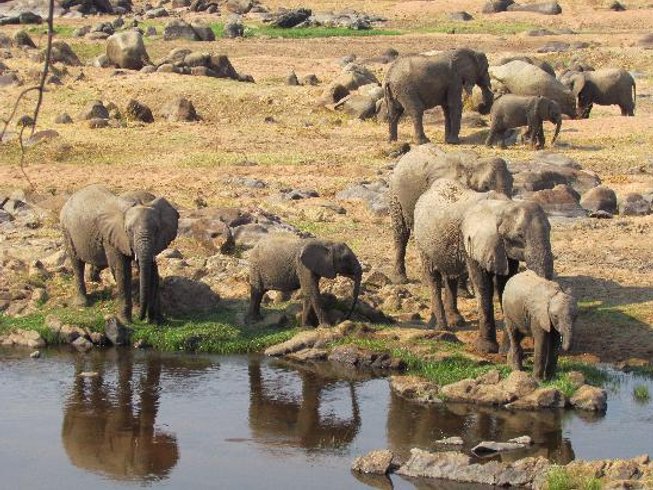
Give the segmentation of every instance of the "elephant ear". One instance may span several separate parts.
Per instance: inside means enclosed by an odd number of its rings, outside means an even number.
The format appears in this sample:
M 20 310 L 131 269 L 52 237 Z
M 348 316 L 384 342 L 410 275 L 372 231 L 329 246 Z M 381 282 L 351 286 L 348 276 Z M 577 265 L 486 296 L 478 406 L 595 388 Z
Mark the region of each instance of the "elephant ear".
M 124 212 L 132 206 L 128 206 L 124 209 L 118 206 L 113 206 L 99 213 L 97 220 L 97 225 L 101 234 L 107 242 L 118 250 L 124 255 L 129 256 L 133 255 L 129 238 L 125 228 Z
M 332 279 L 336 277 L 336 273 L 334 263 L 334 256 L 332 248 L 316 241 L 309 241 L 302 249 L 300 253 L 300 262 L 306 267 L 318 276 Z
M 159 233 L 156 240 L 154 254 L 157 254 L 165 250 L 176 237 L 178 229 L 179 214 L 175 208 L 163 197 L 159 197 L 152 201 L 148 206 L 158 211 L 160 220 L 159 223 Z
M 535 320 L 540 327 L 547 332 L 551 332 L 552 326 L 551 317 L 549 312 L 550 308 L 550 303 L 553 297 L 559 292 L 557 289 L 552 289 L 548 284 L 544 290 L 537 291 L 538 288 L 530 293 L 530 308 L 531 320 Z
M 462 228 L 462 232 L 466 254 L 481 265 L 484 269 L 497 274 L 504 275 L 508 275 L 508 259 L 502 239 L 498 232 L 496 216 L 491 209 L 480 207 L 476 207 L 467 214 L 463 221 Z
M 572 77 L 571 84 L 571 91 L 577 99 L 585 88 L 586 84 L 586 79 L 581 73 Z

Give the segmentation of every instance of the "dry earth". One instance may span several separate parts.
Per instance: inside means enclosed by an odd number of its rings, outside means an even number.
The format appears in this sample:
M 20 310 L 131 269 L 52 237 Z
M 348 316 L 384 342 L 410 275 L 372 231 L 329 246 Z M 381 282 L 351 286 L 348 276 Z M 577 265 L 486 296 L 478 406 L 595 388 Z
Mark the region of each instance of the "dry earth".
M 347 214 L 323 216 L 317 221 L 308 204 L 279 204 L 266 199 L 286 187 L 315 188 L 324 200 L 333 200 L 335 193 L 356 181 L 376 179 L 389 164 L 386 126 L 375 122 L 362 122 L 315 104 L 325 85 L 340 73 L 339 58 L 353 52 L 360 59 L 375 57 L 390 47 L 404 53 L 468 46 L 485 51 L 491 61 L 510 54 L 532 54 L 547 41 L 590 42 L 588 49 L 539 56 L 561 67 L 575 56 L 597 67 L 623 67 L 636 73 L 639 99 L 636 118 L 621 118 L 617 107 L 596 107 L 590 120 L 565 121 L 556 150 L 577 160 L 584 168 L 596 171 L 604 182 L 619 194 L 653 190 L 653 177 L 648 173 L 633 173 L 632 168 L 653 163 L 653 50 L 643 50 L 634 44 L 653 26 L 653 8 L 645 1 L 630 1 L 626 12 L 615 13 L 605 9 L 609 2 L 562 0 L 563 15 L 551 17 L 524 13 L 480 14 L 483 1 L 404 1 L 370 0 L 353 2 L 308 0 L 302 4 L 319 11 L 349 7 L 389 17 L 385 29 L 398 29 L 402 35 L 311 39 L 262 39 L 218 40 L 212 43 L 166 42 L 159 37 L 148 40 L 147 47 L 153 60 L 178 46 L 227 54 L 238 72 L 253 74 L 257 84 L 171 74 L 129 73 L 114 77 L 112 68 L 70 67 L 61 87 L 48 87 L 38 129 L 55 128 L 62 136 L 27 150 L 27 174 L 41 192 L 71 192 L 88 183 L 103 182 L 117 190 L 144 188 L 168 197 L 183 206 L 194 206 L 199 197 L 209 205 L 257 205 L 275 212 L 300 228 L 328 238 L 346 240 L 365 262 L 388 272 L 392 248 L 389 218 L 374 216 L 361 203 L 346 203 Z M 653 359 L 653 216 L 554 222 L 553 241 L 558 278 L 576 293 L 584 306 L 579 322 L 577 352 L 613 362 L 633 357 Z M 113 101 L 122 109 L 132 97 L 150 106 L 155 114 L 164 102 L 180 94 L 191 99 L 204 121 L 196 123 L 169 123 L 160 118 L 152 125 L 129 124 L 125 129 L 90 129 L 84 124 L 54 125 L 54 117 L 65 111 L 74 117 L 89 100 Z M 0 145 L 0 187 L 10 189 L 27 185 L 18 167 L 20 153 L 16 142 Z M 478 144 L 485 129 L 463 127 L 463 149 L 516 161 L 530 157 L 527 148 L 488 149 Z M 323 83 L 317 87 L 290 87 L 282 82 L 291 69 L 302 75 L 314 72 Z M 84 61 L 103 51 L 103 43 L 65 37 Z M 37 73 L 40 65 L 14 49 L 14 57 L 3 61 L 29 78 L 28 73 Z M 266 189 L 250 189 L 225 183 L 234 176 L 256 177 L 270 184 Z M 579 34 L 538 37 L 526 36 L 523 31 L 540 26 L 550 29 L 570 28 Z M 20 88 L 0 88 L 0 116 L 6 117 Z M 451 10 L 466 10 L 477 18 L 468 27 L 444 19 Z M 432 123 L 425 129 L 436 144 L 443 140 L 442 124 Z M 409 276 L 420 277 L 414 246 L 409 246 Z M 102 18 L 56 21 L 57 26 L 93 25 Z M 463 301 L 463 314 L 472 321 L 475 317 L 473 301 Z M 400 139 L 408 142 L 412 132 L 405 121 L 400 127 Z M 372 64 L 368 65 L 381 78 L 388 65 Z M 267 7 L 294 6 L 277 0 L 263 2 Z M 28 113 L 35 100 L 29 97 L 19 110 Z M 43 46 L 46 39 L 33 33 L 33 38 Z M 12 34 L 16 27 L 4 26 L 1 31 Z M 447 33 L 453 28 L 477 33 Z M 424 298 L 427 291 L 414 284 Z M 81 71 L 85 79 L 74 81 Z M 50 227 L 39 233 L 54 233 Z

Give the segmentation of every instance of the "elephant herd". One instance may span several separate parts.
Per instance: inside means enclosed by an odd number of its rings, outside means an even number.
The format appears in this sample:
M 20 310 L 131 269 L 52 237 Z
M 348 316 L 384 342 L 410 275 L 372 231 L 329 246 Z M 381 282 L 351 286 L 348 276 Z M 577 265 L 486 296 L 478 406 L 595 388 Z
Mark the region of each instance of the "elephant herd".
M 396 141 L 398 137 L 398 120 L 404 113 L 411 118 L 414 129 L 414 139 L 419 145 L 428 142 L 423 126 L 423 114 L 427 110 L 440 105 L 444 114 L 446 144 L 458 144 L 463 104 L 463 90 L 471 97 L 475 86 L 481 89 L 481 100 L 472 104 L 480 114 L 491 114 L 492 122 L 486 144 L 491 147 L 498 139 L 504 140 L 510 129 L 527 126 L 523 138 L 529 140 L 532 146 L 541 149 L 545 144 L 543 121 L 549 121 L 556 125 L 554 143 L 560 130 L 563 113 L 571 118 L 588 118 L 594 104 L 603 105 L 618 105 L 623 116 L 634 116 L 636 101 L 636 85 L 632 76 L 624 69 L 594 69 L 586 65 L 573 66 L 557 78 L 552 66 L 543 61 L 523 56 L 505 58 L 496 66 L 490 67 L 486 54 L 469 49 L 455 49 L 436 56 L 418 55 L 400 57 L 389 68 L 383 83 L 384 96 L 388 117 L 389 141 Z
M 543 120 L 556 123 L 554 142 L 559 132 L 563 113 L 571 117 L 588 117 L 593 104 L 619 104 L 623 115 L 635 114 L 635 82 L 625 70 L 594 70 L 582 65 L 556 79 L 551 66 L 525 57 L 503 60 L 500 66 L 490 67 L 485 54 L 468 49 L 457 49 L 438 56 L 400 56 L 390 67 L 383 85 L 391 141 L 397 139 L 398 121 L 403 112 L 412 118 L 417 146 L 400 158 L 390 179 L 390 208 L 395 250 L 393 281 L 406 283 L 405 253 L 412 233 L 421 261 L 423 276 L 431 294 L 430 328 L 448 329 L 465 323 L 457 304 L 458 282 L 469 278 L 478 304 L 479 332 L 476 348 L 483 353 L 499 352 L 493 303 L 495 292 L 502 302 L 511 366 L 521 370 L 523 353 L 520 344 L 524 335 L 532 334 L 535 344 L 534 375 L 541 379 L 554 374 L 559 348 L 571 347 L 573 324 L 577 314 L 576 301 L 552 280 L 554 267 L 550 239 L 550 224 L 542 208 L 536 203 L 512 200 L 513 178 L 502 158 L 481 158 L 469 153 L 446 153 L 427 142 L 422 120 L 425 110 L 441 105 L 445 116 L 445 141 L 452 144 L 459 143 L 463 90 L 472 96 L 476 84 L 481 90 L 478 112 L 493 114 L 488 144 L 492 144 L 510 128 L 526 126 L 525 136 L 537 147 L 544 146 Z M 162 322 L 156 255 L 168 247 L 177 235 L 179 213 L 166 199 L 140 191 L 116 196 L 102 185 L 93 185 L 76 192 L 63 207 L 60 218 L 65 244 L 72 263 L 76 287 L 75 306 L 87 305 L 84 265 L 91 265 L 94 278 L 101 269 L 109 267 L 118 285 L 118 319 L 129 324 L 132 319 L 131 268 L 134 261 L 140 272 L 140 319 L 158 323 Z M 352 301 L 348 317 L 353 313 L 361 289 L 362 267 L 355 254 L 345 243 L 274 234 L 260 241 L 250 253 L 250 293 L 248 320 L 260 319 L 260 304 L 267 290 L 288 292 L 301 289 L 303 300 L 301 322 L 304 327 L 331 323 L 322 304 L 319 279 L 343 276 L 353 280 Z M 495 100 L 491 79 L 506 93 Z M 520 262 L 527 270 L 519 274 Z

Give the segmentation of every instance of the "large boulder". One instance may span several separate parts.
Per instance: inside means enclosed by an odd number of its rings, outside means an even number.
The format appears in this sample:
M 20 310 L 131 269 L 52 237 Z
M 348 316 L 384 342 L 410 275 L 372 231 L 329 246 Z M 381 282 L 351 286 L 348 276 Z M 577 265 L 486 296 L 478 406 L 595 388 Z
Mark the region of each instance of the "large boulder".
M 604 413 L 607 408 L 607 392 L 603 389 L 587 385 L 582 385 L 570 399 L 570 404 L 576 409 L 599 412 Z
M 160 293 L 161 297 L 161 307 L 164 314 L 174 317 L 202 314 L 210 312 L 216 309 L 220 299 L 218 295 L 205 283 L 178 276 L 168 276 L 161 281 Z
M 584 195 L 583 193 L 580 204 L 583 208 L 591 212 L 603 211 L 613 215 L 618 213 L 617 202 L 617 197 L 614 191 L 607 187 L 601 185 L 589 190 Z
M 548 214 L 552 216 L 570 217 L 570 218 L 586 216 L 586 212 L 581 206 L 579 202 L 580 196 L 573 188 L 566 184 L 559 184 L 551 189 L 544 189 L 530 194 L 524 195 L 524 199 L 530 201 L 538 203 L 544 210 Z
M 291 28 L 299 25 L 306 21 L 311 17 L 312 13 L 311 9 L 301 8 L 297 8 L 293 9 L 281 9 L 275 14 L 271 16 L 270 23 L 272 26 L 282 28 Z
M 138 31 L 125 31 L 110 36 L 107 42 L 106 54 L 111 63 L 121 68 L 136 70 L 140 70 L 145 65 L 150 64 L 150 60 L 145 47 L 142 36 Z
M 562 9 L 557 1 L 548 1 L 550 2 L 534 3 L 523 4 L 517 3 L 513 3 L 507 7 L 507 11 L 514 11 L 529 12 L 538 13 L 546 15 L 557 15 L 562 13 Z
M 153 115 L 151 109 L 144 104 L 132 98 L 128 103 L 126 109 L 126 114 L 128 118 L 134 120 L 146 123 L 150 123 L 154 122 Z
M 169 121 L 174 122 L 184 121 L 187 122 L 196 121 L 200 119 L 191 101 L 183 97 L 178 97 L 172 100 L 171 100 L 164 105 L 161 110 L 161 115 Z
M 53 63 L 61 63 L 70 66 L 78 66 L 82 64 L 78 57 L 69 45 L 62 41 L 53 41 L 51 49 L 50 62 Z M 45 59 L 45 51 L 42 51 L 41 58 Z
M 481 12 L 487 14 L 503 12 L 507 10 L 509 6 L 515 2 L 512 0 L 489 0 L 484 6 Z
M 629 193 L 622 197 L 619 202 L 619 211 L 621 215 L 628 216 L 642 216 L 650 214 L 651 210 L 651 203 L 646 200 L 640 193 Z
M 181 19 L 172 19 L 165 25 L 163 33 L 163 39 L 167 41 L 181 39 L 192 41 L 199 41 L 200 39 L 198 35 L 190 24 Z
M 557 185 L 561 184 L 570 186 L 580 195 L 601 184 L 600 178 L 593 172 L 584 169 L 573 160 L 559 153 L 538 152 L 529 160 L 521 162 L 510 163 L 509 167 L 514 179 L 514 190 L 517 195 L 522 195 L 547 189 L 552 189 Z

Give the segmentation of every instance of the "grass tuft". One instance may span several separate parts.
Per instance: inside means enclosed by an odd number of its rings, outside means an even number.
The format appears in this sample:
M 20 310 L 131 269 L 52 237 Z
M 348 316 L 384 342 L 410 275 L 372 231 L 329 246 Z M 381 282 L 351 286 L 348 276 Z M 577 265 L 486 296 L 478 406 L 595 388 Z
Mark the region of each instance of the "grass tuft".
M 601 490 L 601 484 L 600 480 L 592 476 L 576 476 L 571 474 L 565 467 L 555 466 L 549 472 L 547 478 L 547 490 Z
M 648 402 L 650 399 L 650 394 L 647 386 L 645 385 L 636 385 L 633 391 L 633 395 L 635 399 L 639 402 Z

